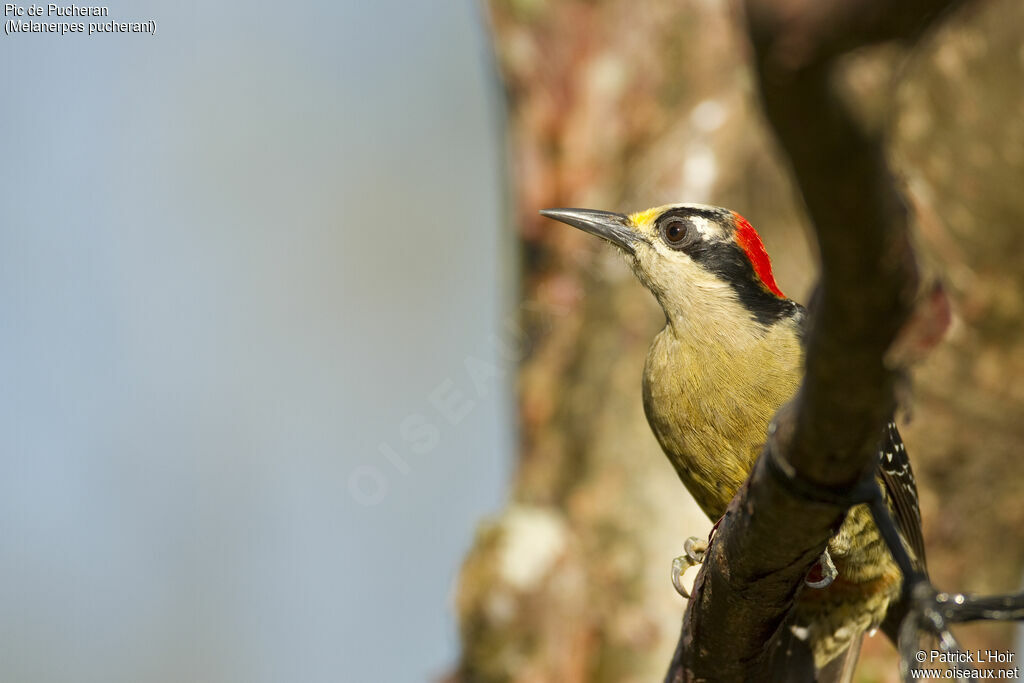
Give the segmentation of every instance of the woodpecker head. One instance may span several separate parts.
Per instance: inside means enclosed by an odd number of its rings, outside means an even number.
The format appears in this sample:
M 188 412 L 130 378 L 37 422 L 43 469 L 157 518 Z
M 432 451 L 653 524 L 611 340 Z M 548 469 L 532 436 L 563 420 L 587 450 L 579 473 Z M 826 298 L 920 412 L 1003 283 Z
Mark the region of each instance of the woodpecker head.
M 727 318 L 752 320 L 764 327 L 794 315 L 800 307 L 785 297 L 774 280 L 770 260 L 756 231 L 742 216 L 726 209 L 698 204 L 675 204 L 627 215 L 583 209 L 554 209 L 541 211 L 542 215 L 571 225 L 609 241 L 622 251 L 635 274 L 657 298 L 670 322 L 709 324 Z

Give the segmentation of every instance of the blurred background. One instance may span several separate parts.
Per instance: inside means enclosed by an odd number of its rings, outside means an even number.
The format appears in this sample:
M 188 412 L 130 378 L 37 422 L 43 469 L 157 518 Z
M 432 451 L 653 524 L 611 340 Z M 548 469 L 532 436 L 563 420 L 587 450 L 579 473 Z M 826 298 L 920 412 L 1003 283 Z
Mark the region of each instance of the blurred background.
M 455 662 L 458 642 L 451 606 L 454 578 L 478 519 L 502 503 L 512 447 L 507 353 L 495 338 L 511 305 L 512 260 L 500 234 L 502 190 L 500 93 L 480 9 L 472 3 L 392 2 L 211 3 L 139 2 L 109 6 L 112 20 L 155 20 L 156 35 L 57 36 L 41 34 L 0 36 L 0 125 L 5 137 L 0 172 L 0 513 L 0 680 L 13 683 L 180 681 L 416 681 L 438 676 Z
M 522 252 L 521 299 L 532 304 L 522 312 L 533 343 L 519 373 L 519 461 L 512 487 L 513 506 L 483 527 L 463 570 L 457 602 L 464 650 L 455 678 L 466 681 L 661 681 L 678 637 L 683 601 L 667 589 L 669 565 L 686 537 L 704 535 L 711 524 L 693 509 L 650 433 L 641 409 L 640 378 L 647 347 L 665 318 L 614 251 L 583 233 L 537 217 L 538 207 L 574 206 L 630 211 L 682 200 L 724 205 L 746 216 L 762 233 L 782 291 L 805 302 L 816 272 L 800 201 L 757 107 L 739 2 L 707 0 L 608 0 L 596 1 L 492 0 L 494 43 L 509 96 L 510 151 Z M 841 84 L 870 131 L 882 136 L 913 209 L 922 255 L 946 279 L 957 316 L 946 342 L 914 370 L 914 392 L 899 420 L 917 472 L 931 576 L 942 588 L 994 593 L 1018 589 L 1024 560 L 1024 419 L 1024 230 L 1024 5 L 1014 0 L 987 0 L 948 17 L 937 31 L 912 48 L 889 45 L 852 54 L 840 75 Z M 861 681 L 895 681 L 898 673 L 892 647 L 880 636 L 867 641 L 857 675 Z M 958 631 L 968 649 L 1024 650 L 1011 625 L 986 623 Z
M 800 206 L 758 113 L 735 7 L 724 0 L 549 0 L 306 2 L 289 4 L 140 2 L 110 9 L 112 20 L 155 20 L 157 35 L 5 35 L 0 40 L 4 148 L 0 168 L 0 605 L 0 681 L 418 681 L 422 680 L 641 681 L 661 679 L 674 646 L 684 605 L 667 578 L 684 539 L 710 528 L 661 454 L 641 414 L 640 374 L 647 343 L 663 322 L 656 305 L 609 249 L 564 226 L 542 223 L 535 210 L 560 204 L 629 210 L 680 200 L 723 204 L 744 214 L 761 230 L 785 292 L 805 300 L 815 273 Z M 874 127 L 884 134 L 917 212 L 922 251 L 943 270 L 958 310 L 949 341 L 916 370 L 912 420 L 903 428 L 918 474 L 932 577 L 943 588 L 1002 593 L 1020 586 L 1024 554 L 1024 272 L 1024 194 L 1024 7 L 1014 0 L 991 0 L 956 16 L 914 50 L 885 46 L 853 58 L 844 79 Z M 867 644 L 860 680 L 896 680 L 891 648 L 879 637 Z M 1008 625 L 964 628 L 966 646 L 1024 650 Z

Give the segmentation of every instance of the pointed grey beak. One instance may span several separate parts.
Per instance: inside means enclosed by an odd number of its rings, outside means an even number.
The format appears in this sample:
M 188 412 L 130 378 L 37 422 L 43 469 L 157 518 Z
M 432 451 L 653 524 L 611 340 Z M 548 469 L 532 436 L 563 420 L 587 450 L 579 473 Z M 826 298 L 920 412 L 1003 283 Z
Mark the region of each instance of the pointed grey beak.
M 583 209 L 549 209 L 540 211 L 541 215 L 565 223 L 606 240 L 630 253 L 635 253 L 635 246 L 641 239 L 638 233 L 634 230 L 628 217 L 622 214 L 603 211 Z

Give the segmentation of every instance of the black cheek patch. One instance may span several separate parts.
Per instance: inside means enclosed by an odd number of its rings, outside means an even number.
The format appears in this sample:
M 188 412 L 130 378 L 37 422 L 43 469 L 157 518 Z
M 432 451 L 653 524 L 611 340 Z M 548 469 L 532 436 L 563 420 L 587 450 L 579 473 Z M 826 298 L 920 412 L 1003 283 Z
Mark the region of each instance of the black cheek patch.
M 729 284 L 733 289 L 739 301 L 749 312 L 754 320 L 763 325 L 768 326 L 783 318 L 797 315 L 801 307 L 791 300 L 779 297 L 768 290 L 758 277 L 745 253 L 739 246 L 731 242 L 708 242 L 699 240 L 681 250 L 691 257 L 697 264 Z

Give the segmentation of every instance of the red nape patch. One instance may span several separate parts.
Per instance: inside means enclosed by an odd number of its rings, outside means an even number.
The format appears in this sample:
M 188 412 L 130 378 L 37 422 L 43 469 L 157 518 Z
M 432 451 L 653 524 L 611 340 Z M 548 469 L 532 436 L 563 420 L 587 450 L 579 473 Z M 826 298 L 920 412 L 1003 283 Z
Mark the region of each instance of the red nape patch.
M 756 274 L 767 289 L 779 297 L 785 297 L 775 282 L 772 271 L 770 259 L 757 232 L 747 220 L 736 212 L 732 212 L 736 223 L 736 240 L 739 246 L 743 249 L 750 261 Z

